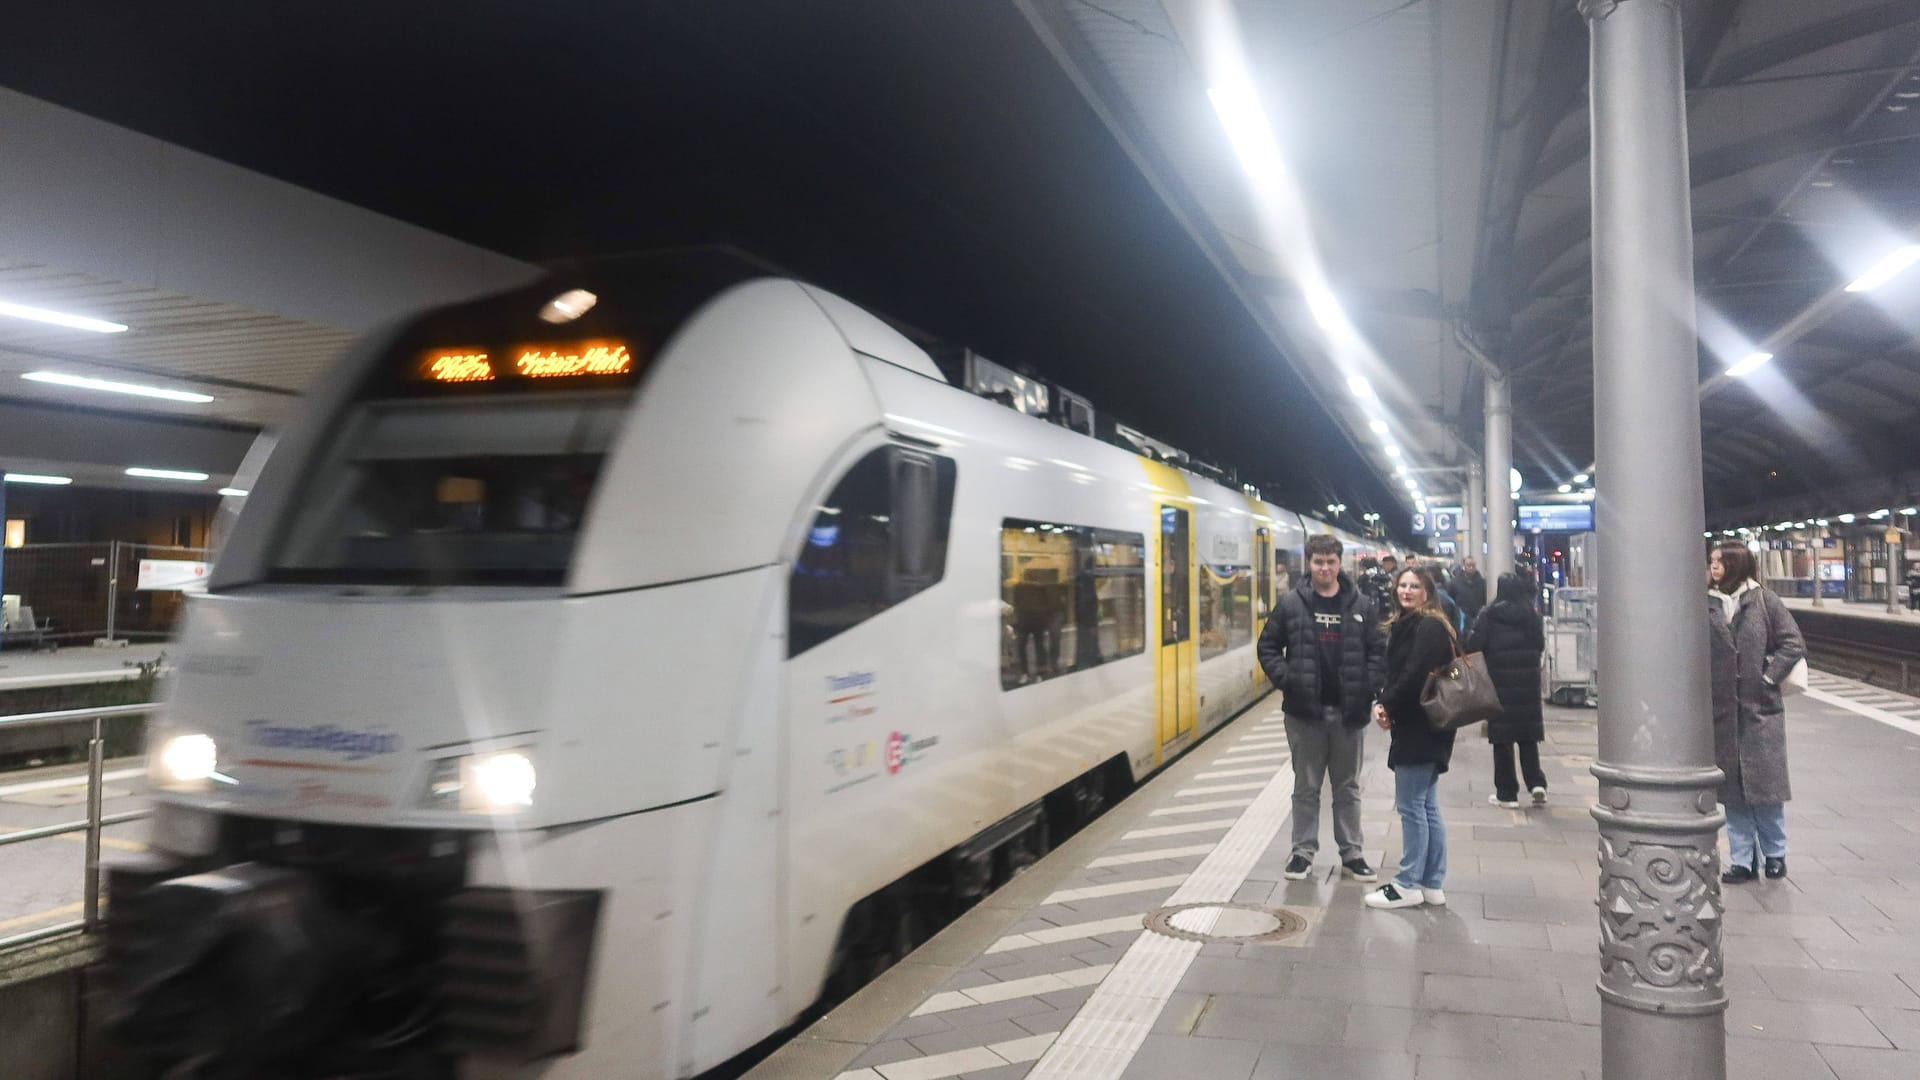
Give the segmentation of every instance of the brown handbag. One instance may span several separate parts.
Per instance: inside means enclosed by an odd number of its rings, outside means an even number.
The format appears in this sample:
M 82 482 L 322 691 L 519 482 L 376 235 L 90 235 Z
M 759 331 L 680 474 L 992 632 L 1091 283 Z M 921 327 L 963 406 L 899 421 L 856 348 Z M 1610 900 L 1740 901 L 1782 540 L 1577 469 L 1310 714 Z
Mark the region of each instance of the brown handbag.
M 1421 696 L 1421 703 L 1433 727 L 1442 731 L 1454 731 L 1499 716 L 1502 711 L 1497 692 L 1482 653 L 1461 654 L 1458 641 L 1449 625 L 1449 637 L 1453 640 L 1455 659 L 1430 674 Z

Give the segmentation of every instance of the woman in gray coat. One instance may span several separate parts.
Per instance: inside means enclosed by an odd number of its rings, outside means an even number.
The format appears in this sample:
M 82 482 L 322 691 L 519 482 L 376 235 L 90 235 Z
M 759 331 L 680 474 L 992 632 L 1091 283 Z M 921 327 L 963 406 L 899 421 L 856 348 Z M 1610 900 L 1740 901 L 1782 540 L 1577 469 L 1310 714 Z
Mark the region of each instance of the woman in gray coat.
M 1785 802 L 1790 798 L 1784 710 L 1780 685 L 1806 652 L 1804 641 L 1784 603 L 1758 582 L 1756 559 L 1743 543 L 1729 541 L 1716 546 L 1710 555 L 1708 616 L 1710 625 L 1712 702 L 1716 765 L 1725 773 L 1719 796 L 1727 815 L 1729 866 L 1721 880 L 1734 884 L 1749 882 L 1759 876 L 1762 857 L 1767 879 L 1786 877 Z

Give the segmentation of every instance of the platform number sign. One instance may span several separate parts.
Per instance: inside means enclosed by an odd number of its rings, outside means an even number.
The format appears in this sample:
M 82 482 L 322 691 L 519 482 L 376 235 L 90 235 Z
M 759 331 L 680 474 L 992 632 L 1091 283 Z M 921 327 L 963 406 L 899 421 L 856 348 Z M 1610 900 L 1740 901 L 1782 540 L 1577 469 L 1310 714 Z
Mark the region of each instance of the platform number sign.
M 1458 530 L 1458 512 L 1450 509 L 1436 509 L 1429 512 L 1413 514 L 1411 519 L 1412 531 L 1415 535 L 1428 536 L 1453 536 Z

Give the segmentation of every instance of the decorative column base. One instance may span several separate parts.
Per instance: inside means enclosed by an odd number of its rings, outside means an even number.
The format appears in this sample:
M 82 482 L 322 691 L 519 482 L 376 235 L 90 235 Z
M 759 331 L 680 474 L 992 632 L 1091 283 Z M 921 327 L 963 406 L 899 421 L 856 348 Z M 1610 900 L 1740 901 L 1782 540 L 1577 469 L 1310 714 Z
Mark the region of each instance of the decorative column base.
M 1592 813 L 1599 825 L 1599 906 L 1603 1048 L 1602 1075 L 1609 1080 L 1657 1080 L 1668 1077 L 1725 1077 L 1725 1045 L 1720 1033 L 1728 1000 L 1724 990 L 1721 939 L 1723 917 L 1716 838 L 1726 818 L 1716 799 L 1721 770 L 1624 768 L 1597 763 L 1590 768 L 1602 785 Z

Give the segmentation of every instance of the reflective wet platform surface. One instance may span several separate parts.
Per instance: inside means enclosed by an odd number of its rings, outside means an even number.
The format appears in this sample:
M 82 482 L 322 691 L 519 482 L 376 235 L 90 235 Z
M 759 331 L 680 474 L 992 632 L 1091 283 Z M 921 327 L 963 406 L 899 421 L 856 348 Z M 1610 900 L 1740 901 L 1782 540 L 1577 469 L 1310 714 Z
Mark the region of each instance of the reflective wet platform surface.
M 1551 787 L 1547 806 L 1508 810 L 1489 805 L 1492 754 L 1477 730 L 1462 736 L 1439 791 L 1449 835 L 1445 906 L 1378 912 L 1360 903 L 1368 885 L 1341 877 L 1325 812 L 1320 855 L 1308 880 L 1286 881 L 1292 778 L 1277 708 L 1270 698 L 1220 732 L 747 1075 L 861 1080 L 1148 1077 L 1594 1080 L 1600 1075 L 1595 826 L 1587 811 L 1597 785 L 1587 771 L 1596 748 L 1597 711 L 1549 708 L 1541 759 Z M 1920 784 L 1920 701 L 1816 672 L 1813 691 L 1788 703 L 1795 800 L 1788 805 L 1789 878 L 1724 888 L 1729 1076 L 1791 1080 L 1920 1077 Z M 1384 733 L 1370 728 L 1362 782 L 1366 858 L 1389 876 L 1400 850 Z

